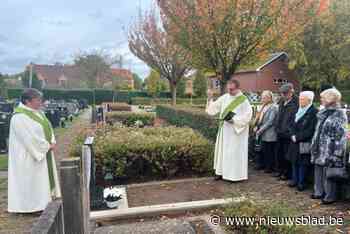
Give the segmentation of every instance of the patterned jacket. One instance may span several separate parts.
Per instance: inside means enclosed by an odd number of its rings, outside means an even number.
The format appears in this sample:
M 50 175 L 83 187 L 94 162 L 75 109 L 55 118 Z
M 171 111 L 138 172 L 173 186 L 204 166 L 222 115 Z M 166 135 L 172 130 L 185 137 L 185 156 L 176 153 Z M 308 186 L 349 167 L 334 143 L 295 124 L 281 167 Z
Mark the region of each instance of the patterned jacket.
M 333 108 L 334 112 L 327 117 L 327 112 L 333 109 L 326 108 L 320 111 L 317 116 L 318 120 L 315 133 L 312 142 L 311 159 L 311 163 L 321 166 L 326 166 L 330 163 L 334 163 L 338 165 L 342 163 L 345 156 L 347 140 L 346 134 L 347 134 L 346 126 L 347 122 L 347 118 L 345 114 L 341 109 L 337 109 Z M 320 130 L 320 123 L 326 118 L 322 128 Z M 318 134 L 320 134 L 318 145 L 316 139 Z

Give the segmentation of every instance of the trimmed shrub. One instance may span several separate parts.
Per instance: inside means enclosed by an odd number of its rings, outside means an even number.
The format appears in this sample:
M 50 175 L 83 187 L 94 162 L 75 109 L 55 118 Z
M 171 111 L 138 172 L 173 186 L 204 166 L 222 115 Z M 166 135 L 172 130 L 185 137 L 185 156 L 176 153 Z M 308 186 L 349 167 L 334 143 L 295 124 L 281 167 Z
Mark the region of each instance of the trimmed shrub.
M 116 91 L 104 89 L 95 89 L 95 96 L 96 104 L 100 104 L 103 102 L 112 102 L 114 97 L 114 101 L 120 102 L 131 103 L 131 99 L 135 97 L 149 97 L 147 92 L 135 91 Z M 44 99 L 61 99 L 65 100 L 72 99 L 84 99 L 88 100 L 89 104 L 93 104 L 93 90 L 89 89 L 43 89 Z M 13 99 L 20 98 L 22 93 L 24 89 L 22 88 L 18 88 L 16 89 L 8 89 L 8 95 L 9 99 Z
M 96 161 L 97 173 L 100 178 L 105 176 L 108 173 L 112 173 L 114 177 L 119 177 L 127 179 L 128 181 L 143 180 L 149 180 L 174 177 L 174 176 L 193 175 L 205 175 L 209 172 L 211 172 L 213 156 L 213 146 L 209 141 L 199 134 L 188 128 L 166 127 L 156 128 L 142 128 L 104 127 L 96 130 L 94 148 Z M 73 145 L 70 155 L 75 158 L 81 154 L 82 137 L 78 136 Z
M 112 111 L 131 111 L 131 106 L 126 103 L 103 103 L 105 104 L 109 104 L 110 107 Z
M 134 105 L 152 105 L 167 104 L 171 104 L 171 98 L 142 98 L 138 97 L 136 98 L 132 98 L 131 103 Z M 191 99 L 187 98 L 177 98 L 177 104 L 185 104 L 190 105 L 191 103 Z M 206 99 L 201 99 L 195 98 L 197 99 L 192 99 L 192 104 L 195 105 L 205 105 L 206 103 Z
M 250 200 L 246 200 L 241 202 L 235 202 L 230 204 L 225 207 L 223 216 L 228 217 L 237 218 L 241 218 L 241 220 L 236 220 L 237 222 L 235 224 L 235 220 L 232 220 L 232 225 L 226 225 L 223 222 L 222 224 L 227 231 L 235 233 L 286 233 L 291 234 L 308 233 L 312 233 L 310 226 L 296 225 L 268 225 L 267 217 L 272 218 L 276 220 L 279 219 L 281 223 L 283 218 L 297 217 L 298 211 L 294 208 L 290 207 L 287 203 L 276 202 L 260 203 L 256 203 Z M 247 218 L 247 225 L 242 224 L 245 222 L 244 218 Z M 262 223 L 259 223 L 259 218 L 262 218 Z M 248 218 L 255 219 L 253 220 L 248 220 Z M 266 220 L 265 224 L 263 220 Z
M 210 140 L 215 141 L 218 129 L 218 121 L 211 117 L 207 115 L 203 109 L 197 108 L 192 108 L 181 106 L 182 107 L 177 107 L 162 105 L 158 105 L 156 108 L 157 117 L 164 119 L 171 124 L 179 127 L 186 126 L 190 127 L 198 131 Z
M 156 117 L 154 113 L 143 113 L 125 112 L 110 112 L 106 114 L 106 121 L 111 124 L 113 124 L 116 122 L 120 122 L 124 125 L 129 126 L 135 126 L 135 125 L 137 121 L 141 121 L 143 126 L 153 126 L 155 118 Z

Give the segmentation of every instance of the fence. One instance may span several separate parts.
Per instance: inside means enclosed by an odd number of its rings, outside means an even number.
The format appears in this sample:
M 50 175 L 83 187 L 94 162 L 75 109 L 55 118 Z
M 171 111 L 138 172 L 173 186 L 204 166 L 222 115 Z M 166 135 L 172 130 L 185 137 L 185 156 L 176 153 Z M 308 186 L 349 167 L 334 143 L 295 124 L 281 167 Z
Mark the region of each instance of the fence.
M 39 219 L 34 225 L 31 231 L 31 233 L 35 234 L 39 233 L 44 234 L 58 234 L 65 233 L 64 228 L 63 209 L 62 200 L 56 200 L 48 204 L 45 210 L 42 214 Z

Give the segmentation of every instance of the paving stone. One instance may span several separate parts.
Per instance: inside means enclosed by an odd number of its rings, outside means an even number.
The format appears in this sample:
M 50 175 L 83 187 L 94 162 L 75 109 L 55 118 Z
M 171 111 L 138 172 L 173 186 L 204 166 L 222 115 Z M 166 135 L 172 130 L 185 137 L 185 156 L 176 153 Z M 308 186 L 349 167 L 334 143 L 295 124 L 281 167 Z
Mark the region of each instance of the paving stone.
M 165 234 L 163 233 L 170 234 L 195 234 L 196 232 L 192 225 L 188 221 L 173 219 L 175 220 L 166 220 L 160 221 L 144 222 L 125 224 L 114 226 L 102 227 L 95 230 L 95 234 Z

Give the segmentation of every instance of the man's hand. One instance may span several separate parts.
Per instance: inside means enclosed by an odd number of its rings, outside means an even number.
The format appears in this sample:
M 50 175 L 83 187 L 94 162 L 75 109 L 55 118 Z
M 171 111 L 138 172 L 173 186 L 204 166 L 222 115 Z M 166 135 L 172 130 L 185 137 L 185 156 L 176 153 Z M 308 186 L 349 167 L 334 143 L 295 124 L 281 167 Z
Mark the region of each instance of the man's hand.
M 49 148 L 49 150 L 54 151 L 56 148 L 56 144 L 51 144 Z
M 210 89 L 207 90 L 207 95 L 208 99 L 212 99 L 213 97 L 213 91 Z
M 296 143 L 296 136 L 294 134 L 291 138 L 292 142 Z
M 257 130 L 256 133 L 257 136 L 259 136 L 263 133 L 262 132 L 261 130 Z

